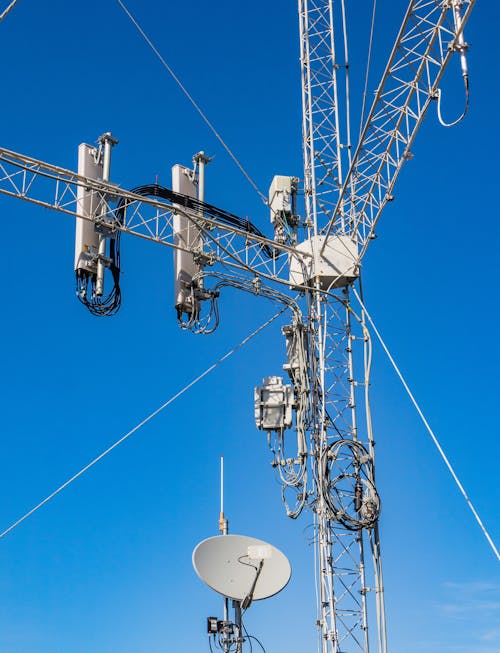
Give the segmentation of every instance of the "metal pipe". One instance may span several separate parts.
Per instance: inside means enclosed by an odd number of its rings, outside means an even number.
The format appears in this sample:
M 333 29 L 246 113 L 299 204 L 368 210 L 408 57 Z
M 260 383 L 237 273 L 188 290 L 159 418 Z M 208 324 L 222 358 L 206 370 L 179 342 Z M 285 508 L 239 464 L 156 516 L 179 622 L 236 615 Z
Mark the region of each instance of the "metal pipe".
M 102 296 L 104 291 L 104 275 L 106 264 L 106 251 L 107 235 L 104 233 L 99 233 L 99 240 L 98 255 L 95 288 L 95 295 L 98 297 Z M 102 180 L 107 183 L 110 178 L 111 152 L 113 146 L 119 142 L 108 131 L 99 138 L 99 143 L 103 150 L 103 171 Z M 100 217 L 101 222 L 105 221 L 107 216 L 108 210 L 107 202 L 103 198 Z
M 242 618 L 241 601 L 233 601 L 234 613 L 234 620 L 236 628 L 236 653 L 241 653 L 242 649 L 243 638 L 242 633 Z
M 206 156 L 204 151 L 201 151 L 193 156 L 193 161 L 195 166 L 195 170 L 198 169 L 198 198 L 201 202 L 205 202 L 205 169 L 206 165 L 212 161 L 211 157 Z
M 456 48 L 460 55 L 461 68 L 464 79 L 468 79 L 468 67 L 466 55 L 468 48 L 464 38 L 463 29 L 462 25 L 463 21 L 461 13 L 462 1 L 460 0 L 456 0 L 453 7 L 454 23 L 457 36 L 457 41 Z

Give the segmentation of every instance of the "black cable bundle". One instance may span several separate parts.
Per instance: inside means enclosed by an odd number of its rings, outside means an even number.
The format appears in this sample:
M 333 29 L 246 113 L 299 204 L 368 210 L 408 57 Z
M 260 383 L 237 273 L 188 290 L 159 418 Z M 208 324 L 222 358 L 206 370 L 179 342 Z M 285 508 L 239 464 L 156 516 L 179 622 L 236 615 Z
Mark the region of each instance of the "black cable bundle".
M 113 236 L 109 237 L 110 243 L 109 249 L 110 269 L 113 280 L 113 288 L 106 296 L 100 297 L 95 296 L 95 274 L 84 270 L 76 270 L 76 293 L 79 300 L 95 316 L 107 316 L 116 314 L 121 304 L 120 275 L 120 229 L 117 229 Z M 136 195 L 147 197 L 157 197 L 195 212 L 206 215 L 223 223 L 237 228 L 247 233 L 260 237 L 265 238 L 264 234 L 247 219 L 244 219 L 216 207 L 193 198 L 173 191 L 157 184 L 149 184 L 134 188 L 131 192 Z M 123 197 L 118 202 L 115 213 L 118 224 L 123 224 L 126 206 L 131 201 Z M 262 250 L 269 258 L 273 258 L 275 252 L 268 244 L 262 244 Z
M 259 237 L 266 238 L 264 234 L 247 219 L 241 218 L 233 214 L 189 196 L 178 193 L 157 184 L 150 184 L 137 187 L 131 190 L 131 193 L 143 196 L 158 197 L 200 214 L 219 220 L 223 223 L 236 228 L 240 229 L 245 232 Z M 124 210 L 127 204 L 127 198 L 122 198 L 119 202 L 117 208 L 117 214 L 122 222 Z M 273 250 L 268 244 L 262 244 L 262 250 L 269 258 L 273 258 L 274 254 Z
M 109 238 L 110 242 L 109 251 L 110 264 L 109 268 L 111 272 L 113 281 L 113 287 L 107 295 L 101 297 L 95 296 L 95 274 L 84 270 L 76 270 L 76 293 L 79 300 L 94 316 L 110 316 L 117 313 L 121 305 L 120 272 L 120 239 L 121 233 L 118 229 L 115 234 Z

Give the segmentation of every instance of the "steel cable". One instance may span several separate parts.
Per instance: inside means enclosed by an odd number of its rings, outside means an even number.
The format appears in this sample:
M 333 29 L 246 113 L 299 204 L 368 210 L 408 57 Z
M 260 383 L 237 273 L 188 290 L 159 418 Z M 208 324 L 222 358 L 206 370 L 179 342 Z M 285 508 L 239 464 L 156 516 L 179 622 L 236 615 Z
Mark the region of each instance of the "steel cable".
M 468 496 L 454 469 L 446 455 L 434 432 L 428 422 L 422 410 L 416 400 L 408 384 L 376 327 L 370 315 L 356 290 L 353 287 L 353 292 L 388 358 L 391 364 L 419 415 L 424 425 L 439 453 L 446 466 L 473 515 L 483 534 L 487 540 L 497 559 L 500 561 L 500 554 L 493 540 L 489 534 L 471 500 Z
M 146 42 L 156 55 L 162 64 L 174 80 L 200 116 L 244 176 L 266 205 L 268 204 L 267 198 L 259 188 L 256 183 L 245 169 L 236 156 L 225 142 L 219 133 L 198 104 L 169 65 L 126 6 L 122 0 L 117 0 L 119 5 L 137 29 Z
M 17 4 L 18 0 L 12 0 L 12 1 L 5 9 L 0 15 L 0 21 L 2 21 L 7 15 L 15 6 Z
M 209 367 L 181 389 L 113 444 L 95 458 L 40 502 L 0 533 L 0 540 L 4 537 L 41 508 L 85 473 L 121 444 L 135 433 L 181 396 L 233 354 L 246 344 L 268 326 L 284 312 L 289 307 L 285 307 L 268 320 L 240 342 Z

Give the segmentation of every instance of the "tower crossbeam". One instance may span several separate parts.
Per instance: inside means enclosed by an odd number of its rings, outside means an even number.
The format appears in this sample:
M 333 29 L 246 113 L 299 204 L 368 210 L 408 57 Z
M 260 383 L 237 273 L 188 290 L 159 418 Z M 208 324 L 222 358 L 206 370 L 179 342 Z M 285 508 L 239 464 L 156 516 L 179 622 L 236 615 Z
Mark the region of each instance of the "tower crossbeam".
M 387 203 L 393 200 L 393 189 L 403 166 L 412 156 L 411 150 L 417 133 L 431 104 L 440 102 L 439 86 L 446 68 L 454 54 L 460 54 L 466 97 L 468 93 L 468 80 L 464 57 L 468 47 L 463 38 L 463 29 L 475 4 L 475 0 L 411 0 L 363 129 L 353 160 L 326 223 L 321 228 L 326 235 L 339 232 L 349 234 L 358 243 L 360 260 L 366 250 L 382 212 Z
M 179 246 L 175 239 L 173 224 L 174 212 L 187 216 L 204 234 L 204 246 L 202 251 L 192 250 L 208 267 L 218 263 L 248 275 L 288 285 L 288 261 L 293 249 L 284 244 L 274 242 L 263 235 L 248 232 L 211 217 L 176 206 L 175 211 L 171 204 L 159 199 L 140 196 L 109 183 L 86 178 L 66 169 L 0 147 L 0 193 L 20 199 L 77 218 L 98 221 L 99 210 L 92 219 L 81 212 L 78 199 L 78 188 L 83 187 L 94 196 L 95 206 L 106 205 L 107 226 L 114 230 L 129 234 L 173 248 Z

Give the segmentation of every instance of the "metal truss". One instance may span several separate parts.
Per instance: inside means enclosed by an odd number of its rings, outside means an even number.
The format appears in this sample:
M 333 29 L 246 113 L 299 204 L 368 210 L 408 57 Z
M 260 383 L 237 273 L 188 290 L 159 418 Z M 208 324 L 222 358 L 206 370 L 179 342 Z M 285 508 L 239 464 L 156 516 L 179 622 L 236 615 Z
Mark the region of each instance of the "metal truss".
M 0 149 L 0 193 L 21 199 L 77 218 L 90 219 L 81 213 L 77 197 L 78 187 L 84 187 L 86 191 L 95 195 L 95 206 L 106 206 L 107 227 L 173 248 L 177 246 L 174 239 L 173 221 L 174 207 L 166 202 L 133 194 L 109 183 L 88 179 L 68 170 L 4 149 Z M 288 285 L 288 260 L 293 249 L 268 239 L 222 223 L 216 220 L 175 206 L 175 212 L 186 215 L 204 234 L 203 251 L 193 251 L 203 265 L 210 266 L 218 263 L 230 268 L 247 273 L 252 276 Z M 97 209 L 96 216 L 102 213 Z
M 337 196 L 343 182 L 343 149 L 349 138 L 348 129 L 345 135 L 346 143 L 342 143 L 337 78 L 339 68 L 345 69 L 345 63 L 340 64 L 335 50 L 336 42 L 333 37 L 334 31 L 334 5 L 332 0 L 299 0 L 300 50 L 302 82 L 302 117 L 304 172 L 304 185 L 306 209 L 306 215 L 311 225 L 325 224 L 333 213 Z
M 466 93 L 467 82 L 463 30 L 475 0 L 411 0 L 353 157 L 349 161 L 349 98 L 347 70 L 335 50 L 347 52 L 343 0 L 299 0 L 302 77 L 304 176 L 306 215 L 314 234 L 321 233 L 325 240 L 315 240 L 312 247 L 316 264 L 330 235 L 347 235 L 357 244 L 359 259 L 363 257 L 383 208 L 390 199 L 401 167 L 411 155 L 411 145 L 431 103 L 438 98 L 438 86 L 453 53 L 460 53 Z M 374 482 L 374 455 L 368 396 L 367 349 L 369 338 L 362 319 L 353 319 L 348 289 L 322 293 L 319 284 L 310 293 L 311 316 L 310 366 L 311 374 L 311 422 L 309 429 L 313 485 L 311 506 L 315 514 L 318 593 L 318 625 L 321 653 L 368 653 L 372 642 L 368 630 L 368 596 L 375 605 L 378 653 L 386 653 L 386 639 L 381 560 L 377 521 L 380 505 Z M 337 78 L 343 68 L 347 86 L 340 99 L 345 103 L 347 118 L 339 118 L 339 92 Z M 364 552 L 370 552 L 374 565 L 367 571 Z M 341 19 L 341 30 L 334 29 L 334 10 Z
M 301 467 L 299 509 L 290 513 L 295 518 L 306 505 L 314 512 L 318 592 L 318 629 L 321 653 L 368 653 L 373 640 L 378 639 L 378 653 L 386 653 L 386 643 L 381 560 L 377 521 L 380 505 L 374 482 L 374 456 L 368 396 L 369 376 L 369 337 L 362 319 L 350 308 L 348 288 L 329 292 L 322 289 L 318 264 L 329 235 L 345 234 L 358 244 L 359 257 L 363 257 L 383 208 L 393 198 L 393 188 L 431 102 L 438 100 L 438 85 L 454 52 L 464 56 L 463 30 L 476 0 L 411 0 L 352 161 L 349 130 L 349 100 L 344 0 L 298 0 L 302 73 L 303 143 L 306 224 L 309 237 L 322 233 L 325 239 L 312 239 L 313 263 L 303 267 L 312 270 L 313 287 L 304 285 L 308 344 L 303 373 L 309 383 L 304 393 L 304 447 L 299 460 Z M 100 182 L 4 149 L 0 149 L 0 192 L 82 219 L 77 197 L 78 187 L 95 194 L 96 205 L 106 206 L 106 227 L 174 248 L 176 243 L 173 225 L 174 212 L 184 215 L 204 234 L 202 250 L 189 250 L 206 270 L 217 263 L 244 276 L 289 285 L 288 267 L 294 248 L 222 223 L 213 217 L 125 191 L 109 183 Z M 377 639 L 368 633 L 368 615 L 375 602 Z M 344 118 L 340 118 L 338 78 L 341 73 L 346 81 L 341 100 L 346 103 Z M 334 7 L 342 28 L 334 35 Z M 364 566 L 368 554 L 373 559 L 373 568 Z M 300 258 L 309 256 L 303 248 Z
M 438 100 L 438 89 L 444 72 L 454 53 L 464 56 L 467 46 L 463 39 L 463 30 L 476 0 L 412 0 L 409 6 L 367 119 L 351 165 L 328 223 L 322 230 L 327 234 L 340 232 L 349 234 L 358 243 L 362 257 L 385 205 L 393 199 L 393 189 L 403 165 L 411 156 L 411 149 L 417 132 L 431 103 Z
M 368 574 L 365 565 L 365 548 L 370 547 L 380 507 L 374 484 L 373 471 L 373 444 L 368 414 L 364 408 L 369 379 L 369 371 L 366 366 L 356 369 L 355 362 L 368 358 L 365 349 L 370 345 L 366 329 L 360 318 L 352 319 L 354 314 L 350 306 L 348 289 L 324 295 L 317 301 L 312 320 L 312 344 L 318 364 L 312 375 L 312 406 L 313 420 L 310 430 L 313 475 L 313 508 L 315 516 L 319 595 L 318 614 L 318 628 L 321 653 L 367 652 L 369 648 L 368 615 L 367 595 L 373 590 L 377 599 L 377 610 L 381 615 L 378 626 L 380 652 L 386 652 L 385 629 L 379 626 L 384 622 L 382 589 L 377 569 L 381 561 L 377 551 L 372 551 L 375 571 Z M 361 517 L 364 508 L 356 503 L 362 491 L 367 498 L 373 490 L 373 520 Z

